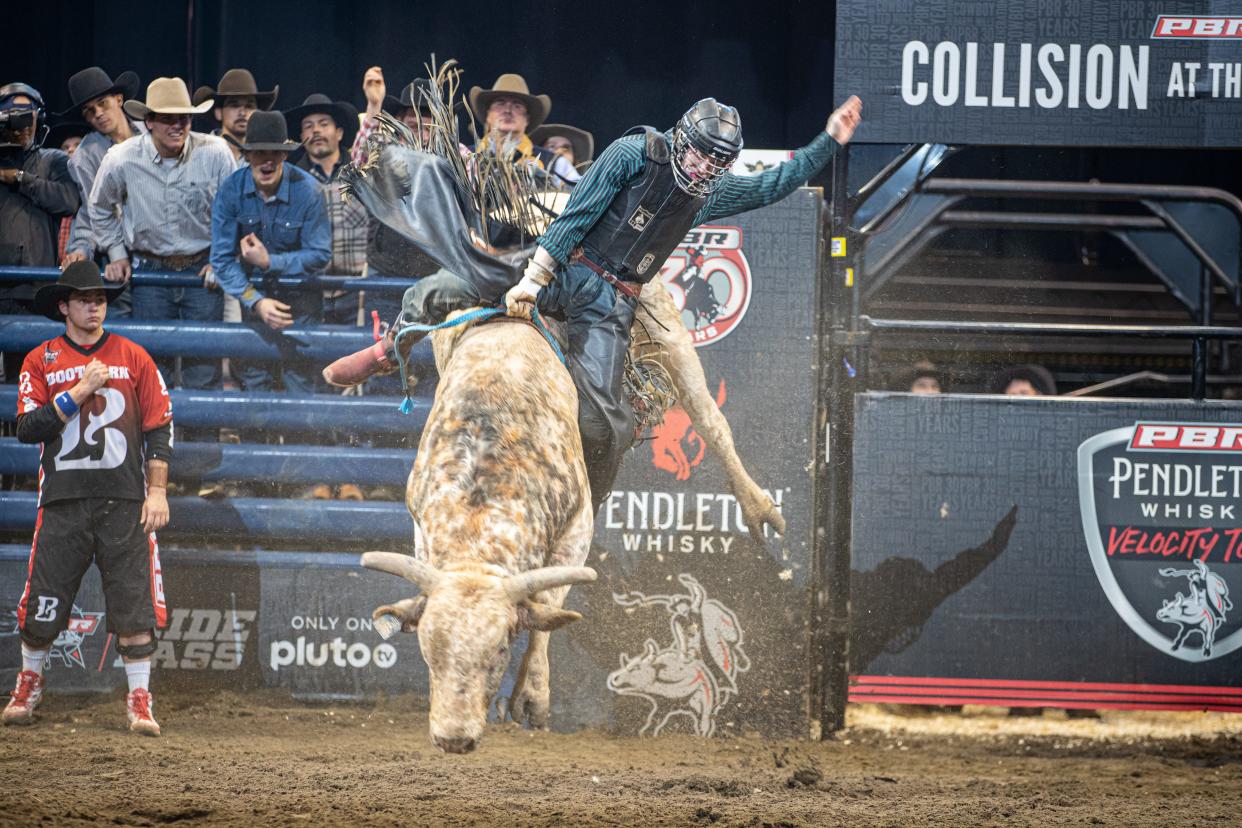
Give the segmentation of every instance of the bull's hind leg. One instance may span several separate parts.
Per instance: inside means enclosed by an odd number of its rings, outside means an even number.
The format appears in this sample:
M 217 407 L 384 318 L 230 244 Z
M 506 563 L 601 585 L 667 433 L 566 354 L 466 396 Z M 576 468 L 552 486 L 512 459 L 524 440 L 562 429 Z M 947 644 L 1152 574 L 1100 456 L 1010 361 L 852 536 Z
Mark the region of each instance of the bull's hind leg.
M 640 309 L 636 316 L 632 337 L 635 355 L 655 359 L 667 369 L 677 390 L 679 402 L 710 449 L 723 463 L 734 494 L 737 498 L 752 538 L 763 539 L 763 526 L 768 525 L 783 535 L 785 531 L 785 522 L 775 504 L 748 474 L 737 453 L 730 427 L 708 388 L 704 373 L 690 336 L 682 322 L 673 300 L 661 280 L 655 279 L 643 286 Z
M 531 630 L 528 647 L 519 670 L 509 704 L 509 712 L 514 722 L 537 728 L 547 728 L 550 708 L 550 672 L 548 649 L 550 631 Z M 564 534 L 546 564 L 550 566 L 583 566 L 590 551 L 590 542 L 593 532 L 593 513 L 585 500 L 570 527 Z M 555 610 L 562 608 L 570 588 L 566 586 L 538 593 L 533 599 Z

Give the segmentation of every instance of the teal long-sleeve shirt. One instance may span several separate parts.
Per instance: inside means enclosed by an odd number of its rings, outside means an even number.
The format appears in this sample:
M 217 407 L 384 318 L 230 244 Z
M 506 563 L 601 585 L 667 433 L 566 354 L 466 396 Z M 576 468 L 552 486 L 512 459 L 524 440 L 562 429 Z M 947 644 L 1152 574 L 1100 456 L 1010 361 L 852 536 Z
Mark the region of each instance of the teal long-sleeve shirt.
M 623 136 L 613 142 L 592 165 L 576 186 L 564 210 L 548 227 L 538 243 L 560 263 L 564 264 L 620 191 L 638 178 L 646 165 L 645 134 Z M 694 220 L 694 226 L 754 209 L 779 201 L 804 184 L 830 160 L 840 145 L 825 132 L 821 132 L 810 144 L 794 152 L 792 159 L 756 176 L 738 176 L 727 172 L 708 197 Z

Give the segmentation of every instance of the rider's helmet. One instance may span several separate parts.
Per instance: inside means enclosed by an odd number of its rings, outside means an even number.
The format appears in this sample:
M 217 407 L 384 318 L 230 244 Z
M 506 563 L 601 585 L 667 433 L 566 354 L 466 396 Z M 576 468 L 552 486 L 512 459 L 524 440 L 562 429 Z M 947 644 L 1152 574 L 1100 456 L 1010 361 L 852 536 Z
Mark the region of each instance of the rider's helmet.
M 706 197 L 735 162 L 743 146 L 740 117 L 736 109 L 718 102 L 713 98 L 706 98 L 696 102 L 682 117 L 673 131 L 673 171 L 677 185 L 688 194 L 698 197 Z M 687 156 L 693 150 L 706 164 L 695 163 Z

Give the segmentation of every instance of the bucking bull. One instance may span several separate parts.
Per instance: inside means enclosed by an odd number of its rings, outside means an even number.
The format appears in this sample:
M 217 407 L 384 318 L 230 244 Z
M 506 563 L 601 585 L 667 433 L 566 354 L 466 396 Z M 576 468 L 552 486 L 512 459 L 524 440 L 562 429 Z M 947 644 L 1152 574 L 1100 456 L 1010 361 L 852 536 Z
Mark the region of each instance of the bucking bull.
M 431 687 L 430 731 L 433 744 L 448 752 L 470 752 L 481 738 L 489 706 L 508 665 L 510 646 L 522 630 L 530 630 L 530 639 L 507 710 L 515 721 L 546 728 L 549 709 L 548 633 L 581 617 L 562 609 L 569 587 L 596 579 L 594 570 L 584 567 L 593 533 L 593 515 L 577 422 L 577 394 L 570 375 L 537 329 L 526 322 L 508 321 L 436 332 L 433 343 L 440 380 L 407 485 L 406 502 L 415 523 L 415 557 L 380 551 L 362 555 L 363 566 L 404 577 L 419 587 L 421 595 L 375 609 L 376 626 L 417 632 Z M 765 524 L 783 533 L 786 525 L 775 505 L 746 472 L 736 453 L 730 428 L 708 390 L 702 368 L 670 295 L 657 279 L 643 288 L 645 333 L 634 338 L 637 355 L 654 358 L 669 370 L 682 405 L 711 450 L 723 461 L 752 537 L 761 537 Z M 513 377 L 540 377 L 536 382 L 513 382 Z

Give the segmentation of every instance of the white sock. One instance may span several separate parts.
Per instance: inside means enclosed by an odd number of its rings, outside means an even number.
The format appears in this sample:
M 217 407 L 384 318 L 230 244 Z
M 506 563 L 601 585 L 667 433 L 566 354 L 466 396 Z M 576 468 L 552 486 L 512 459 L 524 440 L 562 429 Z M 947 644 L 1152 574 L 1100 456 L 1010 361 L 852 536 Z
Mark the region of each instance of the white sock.
M 23 670 L 33 672 L 42 677 L 45 660 L 50 650 L 47 649 L 37 650 L 30 648 L 24 641 L 21 646 L 23 666 Z
M 125 667 L 128 683 L 129 691 L 132 692 L 138 689 L 148 690 L 151 670 L 151 663 L 149 659 L 139 661 L 125 662 Z

